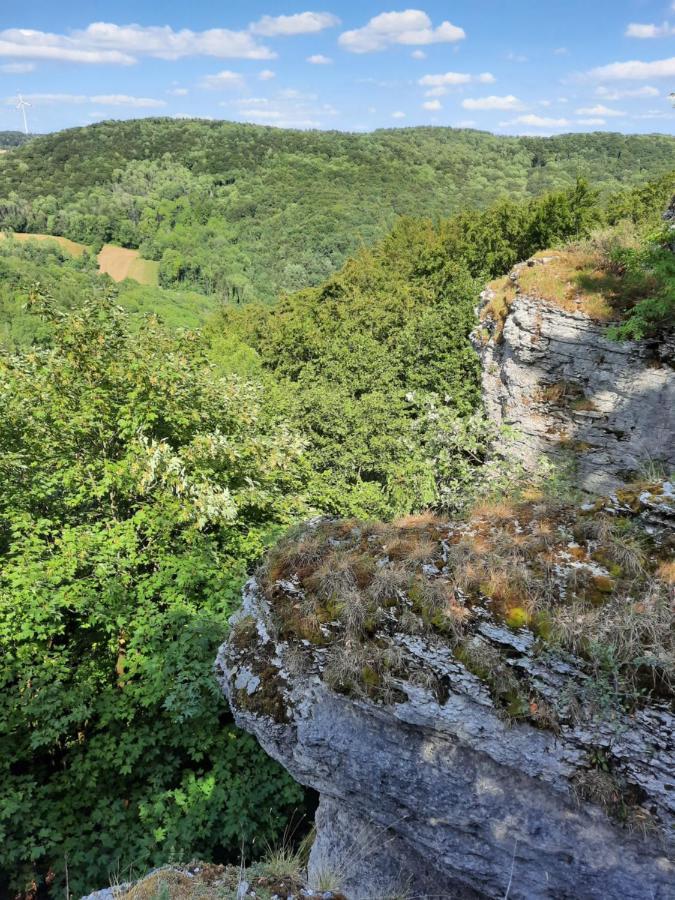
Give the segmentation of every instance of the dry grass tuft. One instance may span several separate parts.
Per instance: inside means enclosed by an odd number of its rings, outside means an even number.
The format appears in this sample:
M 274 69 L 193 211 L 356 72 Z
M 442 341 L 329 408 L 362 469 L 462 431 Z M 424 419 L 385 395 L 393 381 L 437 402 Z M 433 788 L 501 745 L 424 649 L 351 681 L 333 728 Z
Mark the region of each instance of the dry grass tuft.
M 581 312 L 598 321 L 610 321 L 616 319 L 639 300 L 650 295 L 657 286 L 646 281 L 640 284 L 630 283 L 623 279 L 623 273 L 614 267 L 603 241 L 599 238 L 597 246 L 590 242 L 570 246 L 566 249 L 558 251 L 544 264 L 523 267 L 519 272 L 518 279 L 521 291 L 527 295 L 539 297 L 569 312 Z M 536 256 L 549 255 L 545 253 Z
M 289 538 L 273 553 L 261 574 L 261 583 L 277 613 L 280 633 L 292 645 L 305 641 L 327 648 L 324 678 L 338 690 L 376 700 L 395 697 L 397 680 L 425 678 L 425 673 L 406 672 L 392 650 L 397 634 L 432 636 L 464 654 L 511 717 L 526 716 L 538 725 L 556 718 L 529 690 L 518 692 L 512 667 L 504 668 L 499 658 L 465 650 L 480 620 L 491 619 L 517 632 L 527 628 L 544 644 L 569 651 L 586 660 L 588 673 L 612 681 L 629 707 L 641 693 L 671 696 L 675 682 L 672 592 L 675 564 L 664 558 L 665 548 L 637 522 L 641 487 L 621 492 L 621 516 L 608 514 L 600 500 L 590 511 L 532 484 L 511 496 L 479 501 L 462 524 L 445 525 L 429 513 L 374 527 L 371 523 L 325 521 Z M 233 639 L 246 643 L 248 632 L 244 623 Z

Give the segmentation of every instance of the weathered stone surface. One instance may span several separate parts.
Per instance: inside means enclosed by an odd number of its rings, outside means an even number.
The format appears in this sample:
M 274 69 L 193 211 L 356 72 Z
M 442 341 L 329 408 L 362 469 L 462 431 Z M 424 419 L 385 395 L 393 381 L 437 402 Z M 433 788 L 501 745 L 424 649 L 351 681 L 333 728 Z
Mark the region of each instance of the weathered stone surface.
M 654 705 L 632 714 L 615 714 L 610 720 L 587 718 L 551 731 L 525 723 L 508 724 L 499 713 L 484 683 L 462 665 L 447 645 L 426 635 L 393 634 L 411 677 L 395 681 L 398 702 L 383 703 L 335 693 L 322 679 L 328 649 L 307 642 L 281 640 L 274 610 L 253 579 L 248 583 L 239 620 L 256 623 L 248 642 L 230 640 L 219 650 L 217 673 L 239 725 L 255 735 L 265 749 L 299 781 L 321 792 L 316 841 L 311 858 L 310 879 L 334 872 L 342 890 L 356 900 L 386 896 L 406 888 L 415 897 L 503 898 L 511 881 L 510 898 L 661 900 L 674 897 L 675 869 L 671 860 L 675 806 L 675 740 L 672 713 L 664 706 Z M 514 668 L 526 671 L 541 697 L 556 703 L 570 686 L 589 677 L 575 660 L 537 655 L 531 632 L 509 630 L 486 614 L 472 640 L 499 650 Z M 634 787 L 659 829 L 644 836 L 610 820 L 600 807 L 576 799 L 574 785 L 599 754 L 611 758 L 613 770 Z M 255 697 L 264 689 L 253 676 L 262 659 L 278 673 L 273 682 L 280 702 L 269 715 Z
M 673 342 L 612 342 L 605 337 L 605 326 L 594 322 L 584 313 L 569 313 L 545 301 L 520 294 L 515 298 L 499 341 L 475 342 L 483 362 L 483 397 L 489 415 L 498 423 L 513 426 L 516 433 L 511 447 L 527 468 L 533 468 L 542 453 L 558 456 L 561 451 L 572 452 L 577 460 L 579 485 L 587 491 L 602 494 L 627 482 L 646 464 L 657 463 L 669 468 L 675 466 L 675 380 Z M 518 266 L 512 276 L 517 280 Z

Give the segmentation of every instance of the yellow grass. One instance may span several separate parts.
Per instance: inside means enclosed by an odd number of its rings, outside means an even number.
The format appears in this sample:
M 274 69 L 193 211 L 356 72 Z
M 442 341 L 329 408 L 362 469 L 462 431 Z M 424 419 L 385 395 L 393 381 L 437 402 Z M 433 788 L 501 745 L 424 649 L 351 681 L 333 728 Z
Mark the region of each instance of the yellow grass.
M 599 321 L 608 321 L 616 317 L 621 297 L 621 278 L 603 269 L 600 254 L 576 250 L 562 250 L 555 253 L 553 259 L 547 263 L 523 268 L 518 275 L 522 293 L 542 298 L 570 312 L 582 312 Z M 551 255 L 546 253 L 539 253 L 536 257 Z
M 12 233 L 11 238 L 20 242 L 41 241 L 48 241 L 56 243 L 64 250 L 74 257 L 81 257 L 87 248 L 85 245 L 60 236 L 53 236 L 45 234 Z M 0 238 L 6 239 L 9 236 L 5 233 L 0 233 Z
M 98 256 L 99 270 L 103 273 L 107 274 L 115 281 L 119 282 L 129 278 L 142 284 L 153 285 L 158 284 L 159 263 L 143 259 L 136 250 L 124 248 L 112 245 L 105 245 Z

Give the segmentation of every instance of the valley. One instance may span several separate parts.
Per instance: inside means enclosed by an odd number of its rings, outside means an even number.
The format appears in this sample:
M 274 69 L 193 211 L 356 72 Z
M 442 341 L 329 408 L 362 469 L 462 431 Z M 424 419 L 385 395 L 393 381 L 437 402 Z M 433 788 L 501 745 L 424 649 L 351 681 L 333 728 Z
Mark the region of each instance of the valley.
M 667 791 L 675 675 L 672 604 L 675 267 L 672 226 L 675 191 L 675 137 L 602 132 L 519 138 L 464 128 L 421 127 L 357 133 L 290 129 L 167 117 L 104 122 L 5 143 L 0 168 L 0 571 L 0 895 L 26 900 L 84 897 L 98 888 L 134 900 L 306 897 L 431 897 L 436 889 L 485 900 L 514 896 L 539 898 L 543 859 L 554 895 L 656 898 L 667 897 L 672 800 Z

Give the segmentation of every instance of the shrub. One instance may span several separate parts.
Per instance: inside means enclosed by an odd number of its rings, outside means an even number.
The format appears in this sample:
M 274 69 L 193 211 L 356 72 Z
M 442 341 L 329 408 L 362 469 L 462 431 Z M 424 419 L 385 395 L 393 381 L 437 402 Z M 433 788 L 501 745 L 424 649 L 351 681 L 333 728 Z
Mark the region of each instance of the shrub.
M 234 729 L 212 674 L 213 659 L 239 595 L 247 563 L 298 510 L 300 440 L 276 419 L 259 388 L 236 378 L 216 378 L 194 335 L 169 336 L 151 319 L 139 335 L 130 331 L 126 316 L 108 300 L 86 303 L 76 312 L 60 313 L 49 298 L 33 297 L 33 307 L 51 321 L 52 346 L 0 356 L 0 676 L 0 894 L 48 879 L 58 894 L 67 861 L 73 893 L 109 883 L 109 870 L 156 865 L 173 853 L 221 858 L 239 854 L 242 842 L 274 840 L 290 808 L 301 800 L 300 788 L 247 737 Z

